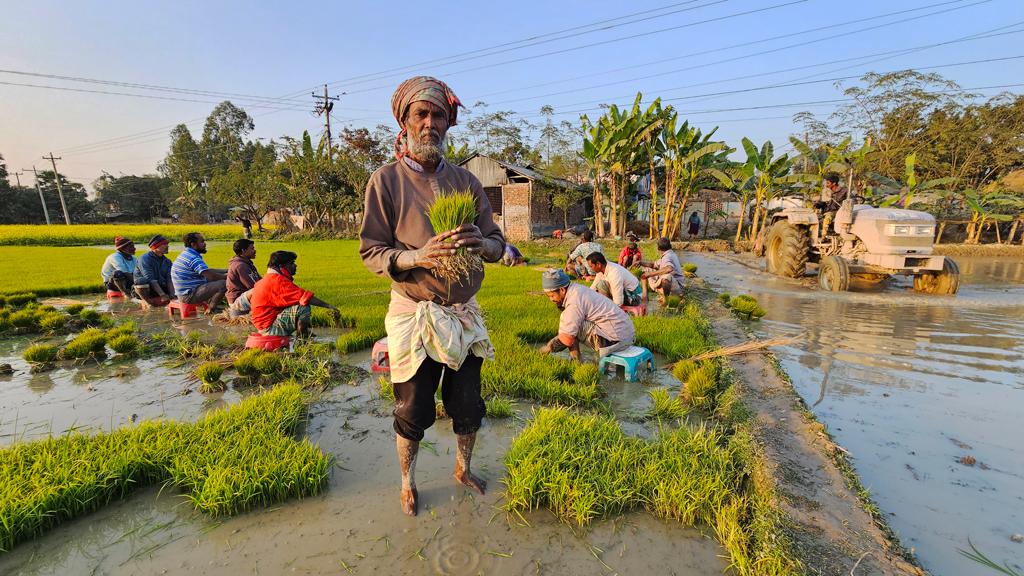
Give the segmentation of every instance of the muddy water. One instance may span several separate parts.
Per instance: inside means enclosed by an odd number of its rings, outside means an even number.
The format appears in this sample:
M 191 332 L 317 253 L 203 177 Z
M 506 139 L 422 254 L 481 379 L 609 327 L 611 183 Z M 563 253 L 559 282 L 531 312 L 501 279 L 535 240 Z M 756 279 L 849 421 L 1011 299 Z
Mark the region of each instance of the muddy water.
M 417 479 L 422 508 L 418 519 L 402 516 L 398 502 L 398 473 L 389 403 L 379 398 L 373 376 L 357 385 L 339 385 L 312 406 L 305 433 L 337 460 L 323 495 L 219 520 L 194 512 L 174 489 L 147 488 L 92 514 L 63 525 L 0 556 L 0 574 L 320 574 L 640 574 L 719 575 L 725 570 L 724 552 L 712 537 L 639 513 L 597 523 L 585 531 L 569 527 L 542 510 L 512 519 L 501 512 L 504 452 L 530 415 L 531 405 L 517 404 L 515 419 L 486 421 L 478 439 L 473 468 L 489 482 L 487 496 L 477 496 L 455 484 L 451 476 L 456 442 L 448 420 L 440 420 L 427 434 L 419 456 Z M 137 418 L 165 416 L 192 421 L 210 406 L 236 402 L 240 396 L 232 390 L 215 396 L 181 392 L 195 386 L 187 381 L 185 370 L 155 358 L 129 363 L 112 360 L 101 366 L 69 367 L 38 375 L 28 374 L 18 356 L 26 341 L 0 342 L 0 362 L 12 362 L 19 373 L 0 382 L 1 445 L 76 427 L 107 429 Z M 660 375 L 640 385 L 614 380 L 603 382 L 614 409 L 624 417 L 624 429 L 642 435 L 654 427 L 639 422 L 649 405 L 648 387 L 674 384 Z M 366 353 L 347 358 L 366 369 L 370 366 Z M 205 320 L 191 320 L 187 328 L 214 330 Z
M 803 282 L 774 278 L 761 272 L 757 262 L 737 257 L 684 254 L 684 260 L 698 264 L 698 273 L 713 289 L 754 295 L 769 313 L 761 322 L 749 325 L 761 337 L 802 336 L 798 343 L 774 349 L 797 390 L 842 445 L 850 451 L 858 473 L 904 544 L 913 549 L 928 572 L 938 575 L 980 574 L 986 570 L 959 555 L 957 548 L 968 549 L 968 537 L 991 558 L 1024 566 L 1024 545 L 1012 542 L 1011 535 L 1024 532 L 1024 455 L 1020 422 L 1024 409 L 1024 262 L 1004 259 L 956 258 L 962 271 L 960 292 L 955 298 L 915 295 L 906 279 L 856 287 L 850 294 L 820 292 L 811 278 Z M 958 462 L 965 455 L 975 459 L 973 467 Z

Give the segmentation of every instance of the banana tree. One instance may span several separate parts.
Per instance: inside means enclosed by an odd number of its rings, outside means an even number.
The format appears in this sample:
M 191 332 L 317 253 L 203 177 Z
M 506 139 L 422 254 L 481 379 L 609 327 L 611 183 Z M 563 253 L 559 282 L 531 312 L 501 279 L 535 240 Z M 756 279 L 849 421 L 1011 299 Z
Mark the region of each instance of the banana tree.
M 803 163 L 803 171 L 798 175 L 794 175 L 793 181 L 805 183 L 804 200 L 810 200 L 809 192 L 816 186 L 820 186 L 826 174 L 831 172 L 846 173 L 850 168 L 848 161 L 850 144 L 852 139 L 848 136 L 835 146 L 825 145 L 812 149 L 807 143 L 791 135 L 788 139 L 796 151 L 800 153 Z M 800 166 L 798 159 L 794 159 L 794 166 Z
M 774 147 L 771 141 L 766 141 L 759 150 L 748 138 L 744 137 L 741 141 L 747 156 L 742 174 L 746 177 L 741 189 L 749 188 L 753 190 L 755 198 L 754 213 L 752 218 L 749 239 L 754 241 L 767 211 L 767 203 L 774 199 L 784 183 L 783 179 L 787 176 L 793 162 L 786 153 L 779 157 L 774 157 Z
M 940 187 L 954 183 L 958 180 L 953 177 L 944 177 L 920 182 L 916 175 L 916 152 L 908 155 L 905 159 L 905 171 L 904 175 L 905 183 L 900 183 L 880 175 L 876 176 L 876 180 L 892 188 L 899 189 L 899 193 L 888 196 L 880 203 L 880 207 L 886 207 L 900 204 L 904 208 L 909 208 L 914 200 L 915 196 L 927 194 L 935 194 L 941 191 Z
M 604 149 L 606 145 L 606 136 L 601 123 L 592 124 L 587 115 L 581 116 L 583 139 L 583 146 L 581 156 L 587 165 L 593 188 L 594 228 L 597 236 L 603 236 L 604 229 L 603 208 L 603 195 L 602 190 Z
M 726 169 L 730 164 L 726 156 L 733 151 L 723 142 L 710 141 L 717 128 L 704 135 L 700 129 L 692 127 L 686 120 L 677 130 L 674 117 L 663 125 L 662 138 L 665 143 L 664 163 L 666 172 L 665 179 L 666 184 L 664 214 L 660 235 L 672 238 L 678 230 L 688 199 L 702 185 L 714 179 L 731 189 L 734 180 L 726 173 Z
M 986 225 L 995 222 L 1013 221 L 1013 216 L 997 212 L 998 210 L 1011 207 L 1021 202 L 1018 198 L 999 192 L 981 192 L 974 190 L 965 190 L 964 195 L 964 202 L 972 214 L 968 226 L 968 235 L 965 243 L 974 244 L 979 243 L 981 235 Z M 1000 240 L 999 233 L 997 225 L 997 240 Z

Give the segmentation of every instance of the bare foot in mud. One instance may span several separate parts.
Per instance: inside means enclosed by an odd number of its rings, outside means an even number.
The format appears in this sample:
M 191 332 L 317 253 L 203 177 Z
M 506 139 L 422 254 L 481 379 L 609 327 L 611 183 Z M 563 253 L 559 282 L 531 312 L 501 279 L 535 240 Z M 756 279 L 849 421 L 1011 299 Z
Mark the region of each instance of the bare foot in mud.
M 454 475 L 453 475 L 457 482 L 475 490 L 481 495 L 485 495 L 486 481 L 476 476 L 470 472 L 460 471 L 456 471 Z
M 416 516 L 418 511 L 418 493 L 417 488 L 413 487 L 409 489 L 403 488 L 400 493 L 400 500 L 403 512 L 407 515 L 412 516 Z

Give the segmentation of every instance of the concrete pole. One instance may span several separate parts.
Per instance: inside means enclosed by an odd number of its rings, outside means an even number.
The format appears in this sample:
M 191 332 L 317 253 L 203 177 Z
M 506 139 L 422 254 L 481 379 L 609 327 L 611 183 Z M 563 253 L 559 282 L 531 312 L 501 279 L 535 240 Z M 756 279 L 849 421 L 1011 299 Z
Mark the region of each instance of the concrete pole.
M 59 157 L 55 158 L 52 153 L 47 157 L 43 157 L 43 159 L 48 159 L 51 161 L 61 204 L 66 225 L 71 225 L 69 215 L 66 206 L 65 199 L 62 192 L 62 186 L 59 173 L 58 174 L 55 162 L 56 159 L 62 159 Z
M 35 176 L 35 186 L 40 199 L 44 215 L 45 220 L 47 225 L 50 225 L 51 223 L 44 197 L 38 182 L 38 172 L 33 164 L 32 170 Z

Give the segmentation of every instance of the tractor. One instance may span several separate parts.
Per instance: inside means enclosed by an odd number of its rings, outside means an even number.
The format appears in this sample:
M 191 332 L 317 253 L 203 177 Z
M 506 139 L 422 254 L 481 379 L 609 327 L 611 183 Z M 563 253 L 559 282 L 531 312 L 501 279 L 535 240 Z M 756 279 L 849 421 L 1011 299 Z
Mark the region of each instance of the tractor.
M 877 283 L 893 275 L 912 275 L 914 290 L 928 294 L 951 295 L 957 292 L 959 285 L 959 268 L 951 258 L 933 254 L 935 219 L 928 213 L 912 210 L 856 205 L 848 198 L 834 215 L 791 203 L 784 204 L 782 209 L 768 212 L 769 227 L 763 245 L 768 273 L 797 279 L 805 275 L 807 262 L 818 263 L 818 283 L 823 290 L 846 291 L 853 277 Z

